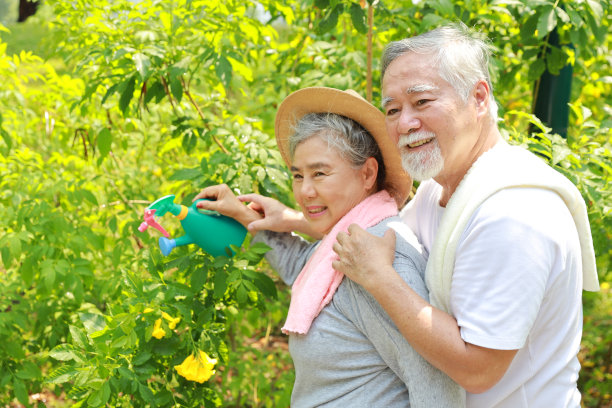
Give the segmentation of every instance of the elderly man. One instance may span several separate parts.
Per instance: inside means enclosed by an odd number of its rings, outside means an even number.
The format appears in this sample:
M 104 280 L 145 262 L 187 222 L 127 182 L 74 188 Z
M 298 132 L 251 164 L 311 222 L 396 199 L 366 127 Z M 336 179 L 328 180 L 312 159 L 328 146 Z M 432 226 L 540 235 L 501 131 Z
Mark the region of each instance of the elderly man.
M 398 143 L 405 169 L 416 179 L 422 181 L 414 198 L 402 212 L 402 218 L 415 232 L 429 254 L 426 276 L 432 304 L 422 301 L 398 280 L 389 262 L 392 252 L 393 234 L 387 234 L 384 239 L 371 236 L 355 226 L 339 236 L 335 249 L 340 259 L 333 265 L 371 292 L 397 324 L 404 336 L 426 359 L 446 373 L 468 391 L 468 407 L 580 407 L 580 394 L 576 386 L 580 366 L 577 358 L 582 330 L 582 289 L 597 290 L 598 284 L 591 236 L 584 202 L 573 184 L 533 155 L 502 140 L 496 123 L 497 115 L 488 72 L 488 51 L 485 43 L 473 37 L 462 27 L 443 27 L 415 37 L 392 43 L 386 49 L 382 59 L 382 100 L 389 136 Z
M 340 258 L 332 265 L 369 291 L 380 303 L 412 346 L 426 359 L 468 390 L 468 407 L 579 407 L 581 397 L 576 385 L 580 366 L 577 358 L 582 332 L 582 290 L 599 290 L 593 247 L 584 201 L 572 183 L 529 152 L 504 142 L 497 127 L 497 112 L 488 71 L 488 46 L 461 26 L 441 28 L 388 45 L 382 59 L 382 94 L 388 134 L 398 144 L 405 169 L 417 180 L 422 181 L 413 200 L 402 210 L 402 219 L 414 230 L 429 256 L 426 273 L 431 304 L 423 300 L 402 281 L 392 267 L 395 236 L 390 230 L 383 238 L 375 237 L 353 224 L 347 234 L 339 234 L 334 249 Z M 241 198 L 266 216 L 250 225 L 250 230 L 309 231 L 298 214 L 269 198 L 248 194 Z

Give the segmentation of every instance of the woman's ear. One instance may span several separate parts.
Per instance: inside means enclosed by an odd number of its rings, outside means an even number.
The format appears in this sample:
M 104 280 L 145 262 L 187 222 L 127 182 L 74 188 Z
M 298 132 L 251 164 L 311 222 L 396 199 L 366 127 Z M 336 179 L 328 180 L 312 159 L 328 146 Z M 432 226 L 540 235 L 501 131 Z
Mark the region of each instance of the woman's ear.
M 361 170 L 364 182 L 364 186 L 365 186 L 367 190 L 376 189 L 377 180 L 378 172 L 378 164 L 377 160 L 373 157 L 369 157 L 365 162 Z

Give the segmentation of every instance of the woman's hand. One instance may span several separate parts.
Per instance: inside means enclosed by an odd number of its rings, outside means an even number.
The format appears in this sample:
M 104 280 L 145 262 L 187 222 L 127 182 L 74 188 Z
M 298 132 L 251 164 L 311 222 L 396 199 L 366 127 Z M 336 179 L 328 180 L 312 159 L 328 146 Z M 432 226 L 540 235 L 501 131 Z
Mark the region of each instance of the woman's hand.
M 233 218 L 246 227 L 251 223 L 263 217 L 256 211 L 243 204 L 234 194 L 226 184 L 222 184 L 204 188 L 193 200 L 204 199 L 212 199 L 200 201 L 196 206 L 201 209 L 216 211 L 223 215 Z
M 238 196 L 238 200 L 249 203 L 248 207 L 253 210 L 258 212 L 262 218 L 251 223 L 248 227 L 249 231 L 253 232 L 261 230 L 266 230 L 278 232 L 288 232 L 295 231 L 304 233 L 314 238 L 320 238 L 320 234 L 312 230 L 309 223 L 301 212 L 290 208 L 275 199 L 257 194 L 247 194 Z

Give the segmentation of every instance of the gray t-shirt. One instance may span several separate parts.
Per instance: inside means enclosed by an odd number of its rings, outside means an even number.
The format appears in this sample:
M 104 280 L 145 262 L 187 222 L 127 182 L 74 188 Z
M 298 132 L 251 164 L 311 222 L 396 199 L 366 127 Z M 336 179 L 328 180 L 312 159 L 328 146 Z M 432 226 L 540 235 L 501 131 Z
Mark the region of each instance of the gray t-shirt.
M 306 335 L 289 335 L 289 349 L 294 362 L 296 377 L 291 400 L 291 408 L 318 407 L 431 407 L 465 407 L 465 391 L 443 373 L 429 364 L 411 347 L 379 304 L 365 289 L 348 278 L 344 278 L 332 300 L 316 318 Z M 428 295 L 423 276 L 426 264 L 415 236 L 398 217 L 391 217 L 368 229 L 370 233 L 381 237 L 388 228 L 393 228 L 396 232 L 395 270 L 418 294 L 427 299 Z M 273 249 L 265 255 L 267 260 L 277 271 L 285 283 L 291 285 L 319 243 L 311 243 L 294 234 L 263 231 L 256 234 L 254 242 L 264 242 Z

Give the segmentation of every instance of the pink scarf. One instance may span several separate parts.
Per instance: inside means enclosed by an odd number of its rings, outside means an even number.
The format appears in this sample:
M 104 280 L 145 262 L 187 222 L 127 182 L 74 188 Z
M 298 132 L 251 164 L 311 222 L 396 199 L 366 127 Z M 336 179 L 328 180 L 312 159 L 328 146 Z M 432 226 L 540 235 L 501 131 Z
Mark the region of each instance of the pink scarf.
M 281 330 L 286 334 L 306 334 L 314 320 L 320 312 L 331 300 L 342 280 L 344 275 L 332 268 L 332 261 L 338 258 L 332 248 L 340 231 L 346 232 L 351 224 L 356 224 L 365 229 L 377 224 L 384 219 L 396 215 L 398 211 L 396 202 L 386 191 L 382 190 L 366 198 L 342 217 L 332 229 L 322 240 L 319 246 L 301 271 L 292 287 L 292 295 L 286 323 Z

